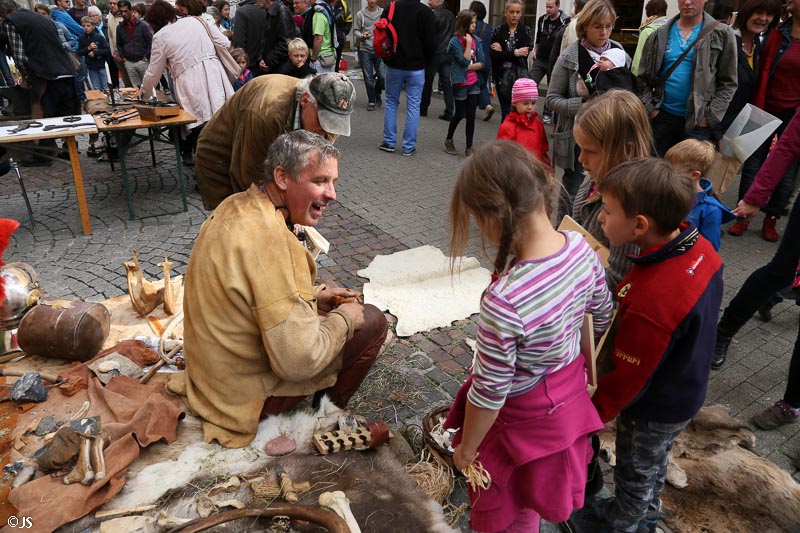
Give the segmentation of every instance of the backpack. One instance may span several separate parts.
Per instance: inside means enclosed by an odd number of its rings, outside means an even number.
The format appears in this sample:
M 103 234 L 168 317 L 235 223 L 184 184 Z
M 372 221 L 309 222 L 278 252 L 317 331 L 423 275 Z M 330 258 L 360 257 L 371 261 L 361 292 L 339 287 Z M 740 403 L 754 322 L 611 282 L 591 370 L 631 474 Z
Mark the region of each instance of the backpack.
M 373 46 L 375 55 L 384 60 L 392 58 L 396 54 L 398 43 L 398 38 L 396 30 L 392 24 L 395 6 L 395 2 L 390 2 L 388 18 L 382 18 L 375 22 L 373 33 Z
M 344 43 L 346 37 L 351 31 L 353 23 L 353 16 L 345 0 L 339 0 L 334 6 L 334 25 L 336 30 L 339 43 Z

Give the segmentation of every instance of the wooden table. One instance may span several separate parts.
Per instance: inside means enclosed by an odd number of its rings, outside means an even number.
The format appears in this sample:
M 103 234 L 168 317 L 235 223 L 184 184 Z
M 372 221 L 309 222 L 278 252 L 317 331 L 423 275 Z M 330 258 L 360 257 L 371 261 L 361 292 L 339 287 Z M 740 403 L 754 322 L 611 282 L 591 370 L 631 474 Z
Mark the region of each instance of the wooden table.
M 177 170 L 182 199 L 183 212 L 188 211 L 188 206 L 183 175 L 180 142 L 180 127 L 184 125 L 194 123 L 197 119 L 181 108 L 179 115 L 168 117 L 158 121 L 146 121 L 138 117 L 116 124 L 104 124 L 104 117 L 98 116 L 94 117 L 97 129 L 105 134 L 112 134 L 116 137 L 122 177 L 131 220 L 135 220 L 132 197 L 127 168 L 126 155 L 129 150 L 144 141 L 157 142 L 174 145 L 175 149 Z M 136 134 L 137 129 L 148 129 L 147 135 Z M 131 135 L 131 139 L 123 139 L 123 134 Z
M 77 115 L 73 117 L 56 117 L 36 120 L 42 126 L 32 127 L 16 133 L 9 133 L 21 123 L 5 123 L 0 129 L 0 144 L 30 143 L 37 140 L 61 138 L 66 142 L 69 153 L 82 227 L 84 235 L 92 235 L 90 221 L 78 151 L 75 136 L 83 134 L 93 134 L 99 132 L 91 115 Z M 45 131 L 46 127 L 53 125 L 68 125 L 64 118 L 75 118 L 74 124 L 88 124 L 90 125 L 71 126 Z M 21 151 L 32 153 L 32 151 L 22 148 Z M 50 159 L 61 160 L 54 157 Z M 21 121 L 25 123 L 32 121 Z

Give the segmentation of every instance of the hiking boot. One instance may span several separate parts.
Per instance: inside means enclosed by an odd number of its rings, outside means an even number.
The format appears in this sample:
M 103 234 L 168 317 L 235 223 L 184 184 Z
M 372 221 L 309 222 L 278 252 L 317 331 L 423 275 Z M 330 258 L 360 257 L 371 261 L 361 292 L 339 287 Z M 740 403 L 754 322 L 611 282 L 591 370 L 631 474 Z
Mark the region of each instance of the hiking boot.
M 776 228 L 777 216 L 769 215 L 765 217 L 762 228 L 762 235 L 763 239 L 769 242 L 776 242 L 780 239 L 780 235 L 777 233 Z
M 454 143 L 453 139 L 447 139 L 444 143 L 446 152 L 451 155 L 458 155 L 458 153 L 454 145 Z
M 717 335 L 715 347 L 711 365 L 711 368 L 716 370 L 722 367 L 725 362 L 730 344 L 733 338 L 733 334 L 729 334 L 726 330 L 719 326 L 717 327 Z
M 495 112 L 495 108 L 490 104 L 485 107 L 485 114 L 482 120 L 486 122 L 490 120 Z
M 795 408 L 789 405 L 785 400 L 780 400 L 759 414 L 753 416 L 753 423 L 762 430 L 772 430 L 786 424 L 797 422 L 800 418 L 800 408 Z
M 737 219 L 737 221 L 728 228 L 728 233 L 733 236 L 742 236 L 747 229 L 749 224 L 749 221 L 745 219 Z

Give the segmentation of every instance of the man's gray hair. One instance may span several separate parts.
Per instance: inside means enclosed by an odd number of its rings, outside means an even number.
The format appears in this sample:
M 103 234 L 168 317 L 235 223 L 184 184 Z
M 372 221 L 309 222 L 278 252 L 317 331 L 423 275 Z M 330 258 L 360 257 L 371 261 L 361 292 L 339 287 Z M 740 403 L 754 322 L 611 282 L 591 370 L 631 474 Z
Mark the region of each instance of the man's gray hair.
M 12 12 L 18 9 L 19 7 L 14 0 L 0 0 L 0 17 L 5 17 L 8 12 Z
M 87 13 L 90 15 L 97 15 L 102 16 L 102 12 L 99 7 L 95 6 L 97 5 L 93 5 L 88 7 Z
M 302 79 L 297 82 L 295 95 L 296 101 L 299 101 L 303 94 L 307 93 L 309 97 L 309 103 L 316 106 L 316 99 L 313 95 L 310 90 L 310 84 L 313 79 L 312 75 Z M 299 108 L 297 112 L 300 112 Z
M 281 167 L 296 181 L 299 174 L 310 164 L 314 163 L 318 164 L 333 159 L 338 160 L 340 153 L 330 142 L 320 135 L 304 130 L 298 130 L 281 135 L 275 139 L 270 147 L 265 166 L 264 184 L 274 180 L 274 169 Z

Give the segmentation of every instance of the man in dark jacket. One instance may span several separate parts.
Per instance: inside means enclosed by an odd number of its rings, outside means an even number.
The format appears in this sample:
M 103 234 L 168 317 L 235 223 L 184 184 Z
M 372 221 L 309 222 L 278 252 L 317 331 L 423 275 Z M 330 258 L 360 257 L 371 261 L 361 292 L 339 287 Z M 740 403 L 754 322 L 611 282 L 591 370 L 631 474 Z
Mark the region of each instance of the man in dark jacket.
M 283 73 L 280 67 L 285 67 L 288 61 L 288 53 L 287 44 L 294 34 L 294 23 L 291 12 L 280 0 L 261 0 L 267 10 L 266 15 L 266 22 L 264 30 L 263 46 L 261 52 L 261 58 L 259 62 L 259 70 L 263 73 Z
M 119 0 L 118 5 L 119 12 L 123 20 L 118 26 L 116 34 L 118 52 L 124 63 L 125 68 L 134 87 L 140 87 L 149 62 L 152 42 L 152 34 L 149 25 L 134 17 L 130 0 Z
M 17 69 L 23 78 L 23 86 L 30 86 L 32 98 L 40 100 L 44 118 L 55 117 L 74 114 L 78 108 L 74 80 L 75 72 L 70 59 L 62 45 L 55 26 L 50 20 L 27 9 L 19 8 L 13 0 L 0 0 L 0 16 L 3 28 L 8 38 L 11 52 Z M 26 166 L 50 165 L 51 161 L 42 157 L 33 157 L 21 161 Z M 41 141 L 39 145 L 55 148 L 54 139 Z
M 437 43 L 435 16 L 432 11 L 418 0 L 396 0 L 392 23 L 397 33 L 397 49 L 393 57 L 385 61 L 386 103 L 385 107 L 383 140 L 379 148 L 387 152 L 394 152 L 397 134 L 397 112 L 401 90 L 405 87 L 407 99 L 406 105 L 407 113 L 402 142 L 402 154 L 409 156 L 415 153 L 421 98 L 425 81 L 425 68 L 431 61 L 435 52 Z M 389 8 L 385 8 L 381 18 L 388 19 Z
M 448 121 L 452 118 L 454 111 L 453 91 L 450 77 L 452 65 L 452 60 L 448 54 L 449 41 L 454 34 L 455 17 L 443 3 L 443 0 L 430 0 L 429 5 L 435 16 L 435 29 L 436 49 L 432 62 L 427 66 L 425 74 L 425 82 L 420 109 L 420 116 L 426 116 L 430 102 L 434 77 L 438 72 L 439 78 L 439 84 L 442 89 L 445 102 L 445 111 L 438 118 Z
M 260 70 L 259 65 L 264 39 L 264 32 L 266 24 L 265 7 L 260 0 L 245 0 L 237 7 L 233 35 L 233 47 L 244 49 L 248 56 L 248 69 L 256 76 L 265 73 Z

